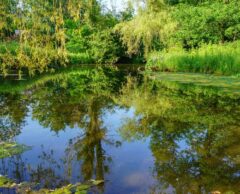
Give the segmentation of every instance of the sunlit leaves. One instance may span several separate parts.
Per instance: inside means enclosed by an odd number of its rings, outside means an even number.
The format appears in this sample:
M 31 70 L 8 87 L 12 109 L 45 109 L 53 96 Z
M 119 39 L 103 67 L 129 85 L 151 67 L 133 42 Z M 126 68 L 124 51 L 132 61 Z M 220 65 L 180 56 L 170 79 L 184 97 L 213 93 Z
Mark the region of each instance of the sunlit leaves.
M 65 20 L 68 19 L 79 21 L 79 23 L 88 23 L 93 26 L 97 22 L 101 8 L 99 2 L 94 0 L 88 1 L 83 0 L 79 1 L 73 0 L 49 0 L 45 1 L 37 0 L 22 0 L 20 3 L 12 0 L 11 1 L 1 2 L 0 6 L 2 18 L 0 22 L 0 28 L 1 38 L 4 38 L 4 41 L 15 38 L 19 39 L 19 47 L 12 54 L 10 49 L 3 53 L 0 52 L 1 73 L 5 76 L 8 74 L 10 69 L 13 70 L 21 76 L 22 72 L 25 71 L 31 76 L 35 74 L 47 71 L 51 72 L 58 67 L 67 64 L 69 55 L 67 55 L 66 46 L 66 37 Z M 10 25 L 10 19 L 15 26 Z M 5 36 L 2 35 L 3 32 Z
M 163 46 L 167 44 L 169 38 L 174 31 L 175 27 L 175 23 L 172 19 L 170 13 L 170 8 L 166 8 L 162 10 L 154 11 L 149 11 L 150 8 L 146 10 L 140 11 L 138 15 L 133 18 L 132 20 L 121 23 L 116 26 L 116 31 L 121 35 L 121 39 L 128 49 L 128 54 L 132 55 L 133 54 L 139 54 L 144 50 L 145 57 L 151 50 L 160 50 Z

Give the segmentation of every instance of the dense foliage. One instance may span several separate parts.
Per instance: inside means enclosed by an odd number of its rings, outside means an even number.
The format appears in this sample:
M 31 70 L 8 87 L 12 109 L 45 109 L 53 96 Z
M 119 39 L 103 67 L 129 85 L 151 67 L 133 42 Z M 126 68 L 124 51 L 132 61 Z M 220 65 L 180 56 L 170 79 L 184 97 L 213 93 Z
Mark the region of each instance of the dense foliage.
M 121 44 L 117 35 L 113 31 L 113 26 L 121 20 L 121 14 L 118 16 L 112 12 L 105 10 L 101 3 L 95 0 L 88 1 L 60 0 L 35 1 L 29 0 L 25 0 L 21 1 L 17 0 L 3 0 L 0 5 L 1 14 L 0 29 L 1 38 L 0 47 L 0 72 L 5 75 L 9 74 L 13 70 L 21 75 L 23 71 L 31 75 L 47 71 L 53 71 L 58 67 L 68 64 L 91 63 L 115 63 L 120 59 L 121 55 L 125 55 L 123 51 L 124 49 Z
M 189 58 L 191 58 L 193 52 L 203 46 L 202 50 L 206 49 L 208 53 L 208 45 L 221 45 L 227 52 L 224 64 L 221 63 L 222 56 L 218 57 L 219 53 L 213 55 L 214 60 L 202 61 L 198 61 L 198 57 L 194 57 L 194 62 L 189 60 L 187 66 L 190 66 L 190 71 L 205 72 L 206 73 L 219 73 L 217 66 L 221 69 L 227 69 L 227 71 L 220 71 L 220 74 L 239 74 L 239 66 L 238 59 L 234 58 L 238 55 L 237 51 L 231 52 L 235 48 L 228 45 L 229 42 L 240 40 L 240 14 L 239 10 L 240 4 L 239 0 L 146 0 L 142 1 L 130 0 L 124 11 L 118 12 L 106 8 L 101 1 L 95 0 L 88 1 L 60 0 L 48 0 L 44 1 L 38 0 L 4 0 L 0 2 L 0 72 L 5 75 L 9 74 L 13 70 L 20 75 L 25 72 L 31 75 L 47 71 L 52 71 L 59 67 L 69 64 L 109 63 L 124 62 L 131 62 L 136 61 L 141 62 L 150 61 L 151 66 L 167 66 L 166 69 L 170 70 L 177 64 L 168 61 L 175 61 L 175 55 L 173 55 L 173 60 L 162 61 L 162 56 L 176 48 L 186 53 L 190 52 Z M 183 63 L 177 71 L 183 71 L 188 70 Z M 185 61 L 185 54 L 181 56 L 179 61 Z M 195 67 L 195 62 L 199 64 L 201 68 Z M 224 66 L 235 66 L 231 68 L 221 67 Z M 153 62 L 157 58 L 158 63 Z M 235 61 L 233 65 L 231 61 Z
M 229 43 L 240 39 L 240 14 L 239 10 L 240 4 L 238 0 L 227 1 L 221 0 L 165 0 L 146 0 L 144 6 L 140 7 L 136 16 L 130 21 L 126 21 L 116 26 L 116 30 L 120 33 L 121 39 L 128 49 L 129 54 L 135 54 L 144 55 L 147 60 L 149 65 L 154 66 L 158 66 L 161 70 L 176 71 L 184 71 L 210 73 L 227 74 L 240 74 L 239 68 L 240 64 L 238 59 L 239 51 L 238 43 L 230 44 Z

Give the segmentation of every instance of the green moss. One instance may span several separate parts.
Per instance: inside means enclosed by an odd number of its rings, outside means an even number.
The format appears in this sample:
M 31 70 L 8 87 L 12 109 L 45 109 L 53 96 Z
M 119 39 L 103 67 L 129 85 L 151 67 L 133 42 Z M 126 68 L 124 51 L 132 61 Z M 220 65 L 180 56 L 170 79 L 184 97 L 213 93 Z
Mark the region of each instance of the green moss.
M 4 143 L 0 143 L 0 159 L 2 158 L 11 157 L 11 156 L 20 154 L 30 149 L 30 147 L 11 142 L 2 142 Z

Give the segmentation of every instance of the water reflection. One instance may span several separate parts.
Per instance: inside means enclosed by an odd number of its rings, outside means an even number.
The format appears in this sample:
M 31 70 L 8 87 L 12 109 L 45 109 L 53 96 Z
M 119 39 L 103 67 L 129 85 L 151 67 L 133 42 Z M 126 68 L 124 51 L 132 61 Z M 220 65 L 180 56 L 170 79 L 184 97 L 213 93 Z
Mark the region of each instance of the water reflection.
M 24 125 L 24 120 L 26 116 L 28 111 L 27 104 L 27 99 L 24 99 L 22 95 L 20 94 L 0 94 L 0 142 L 8 140 L 14 137 L 20 133 L 21 129 Z
M 124 88 L 123 93 L 120 99 L 121 103 L 127 106 L 134 106 L 136 113 L 134 118 L 127 120 L 125 124 L 121 129 L 121 134 L 125 139 L 130 140 L 145 138 L 150 136 L 150 148 L 155 158 L 155 165 L 153 173 L 156 178 L 161 184 L 161 189 L 166 188 L 173 187 L 176 193 L 207 193 L 213 191 L 218 191 L 225 192 L 230 191 L 239 192 L 240 178 L 240 116 L 239 118 L 240 108 L 239 99 L 231 99 L 226 96 L 212 95 L 213 90 L 210 90 L 211 93 L 199 93 L 200 88 L 188 88 L 181 84 L 149 81 L 140 86 L 131 82 Z
M 39 138 L 41 147 L 37 148 L 33 146 L 32 150 L 25 154 L 2 159 L 0 166 L 0 173 L 15 178 L 18 182 L 27 181 L 39 183 L 38 187 L 54 188 L 80 181 L 84 182 L 91 179 L 106 180 L 110 177 L 117 179 L 124 176 L 112 172 L 119 161 L 114 160 L 114 154 L 108 150 L 115 148 L 121 150 L 123 145 L 127 145 L 130 150 L 133 142 L 147 140 L 142 143 L 151 150 L 154 163 L 150 166 L 146 164 L 145 169 L 152 167 L 151 174 L 155 180 L 140 188 L 133 190 L 123 184 L 119 186 L 124 193 L 140 192 L 157 193 L 161 192 L 172 193 L 206 193 L 214 191 L 228 192 L 232 191 L 236 193 L 240 192 L 239 188 L 240 182 L 240 105 L 239 101 L 240 97 L 219 93 L 217 88 L 198 87 L 171 82 L 131 78 L 126 79 L 126 75 L 130 72 L 123 72 L 113 68 L 104 68 L 69 72 L 48 78 L 25 87 L 21 91 L 9 93 L 5 92 L 0 95 L 0 141 L 14 140 L 22 133 L 31 134 L 27 137 L 32 137 L 40 131 L 26 132 L 22 131 L 29 122 L 37 121 L 34 127 L 40 126 L 46 130 Z M 114 136 L 110 136 L 111 126 L 104 121 L 107 114 L 113 114 L 116 109 L 134 110 L 134 116 L 122 115 L 126 118 L 118 124 L 119 132 Z M 106 190 L 106 185 L 102 185 L 91 192 L 102 193 L 118 193 L 109 183 Z M 140 173 L 134 173 L 137 175 L 127 178 L 139 180 Z M 46 140 L 42 140 L 46 133 Z M 124 162 L 124 158 L 117 158 Z M 127 172 L 123 168 L 121 173 Z M 122 179 L 116 181 L 123 183 Z M 138 166 L 138 161 L 133 162 Z M 54 138 L 48 138 L 54 134 Z M 137 147 L 135 152 L 139 152 Z
M 103 143 L 109 145 L 116 147 L 120 145 L 120 142 L 107 137 L 107 127 L 103 125 L 103 119 L 105 112 L 113 111 L 116 106 L 110 96 L 113 93 L 118 90 L 124 80 L 123 73 L 110 68 L 110 69 L 89 70 L 74 72 L 61 76 L 56 79 L 44 82 L 37 86 L 20 93 L 3 93 L 1 103 L 4 108 L 1 117 L 2 121 L 1 136 L 2 141 L 7 140 L 21 133 L 21 129 L 24 125 L 24 121 L 29 110 L 33 120 L 37 120 L 42 127 L 48 128 L 56 134 L 68 128 L 78 128 L 80 134 L 69 140 L 64 152 L 64 156 L 60 159 L 54 155 L 54 150 L 45 151 L 44 145 L 40 147 L 42 150 L 38 157 L 38 162 L 36 166 L 26 166 L 30 163 L 21 161 L 15 156 L 2 160 L 1 173 L 9 175 L 14 178 L 19 182 L 27 180 L 36 183 L 40 183 L 40 187 L 49 188 L 59 187 L 70 183 L 72 175 L 75 171 L 73 163 L 78 160 L 81 173 L 81 181 L 85 182 L 91 179 L 104 180 L 104 175 L 110 171 L 108 166 L 112 159 L 107 154 L 103 147 Z M 62 168 L 68 174 L 64 178 L 60 172 Z M 100 192 L 103 192 L 103 186 L 99 186 Z M 7 165 L 13 163 L 16 165 Z M 5 130 L 10 128 L 11 131 Z M 19 169 L 20 164 L 22 169 Z

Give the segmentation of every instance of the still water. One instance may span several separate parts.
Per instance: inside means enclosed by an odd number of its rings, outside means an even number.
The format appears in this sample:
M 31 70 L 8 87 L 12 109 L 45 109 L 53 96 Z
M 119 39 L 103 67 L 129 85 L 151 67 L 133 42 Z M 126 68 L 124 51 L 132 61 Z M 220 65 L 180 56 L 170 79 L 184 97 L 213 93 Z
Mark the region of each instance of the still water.
M 91 179 L 98 180 L 104 180 L 104 184 L 91 188 L 88 193 L 125 194 L 166 193 L 210 193 L 216 191 L 223 193 L 240 193 L 240 95 L 236 92 L 227 92 L 221 88 L 183 83 L 172 81 L 147 78 L 130 69 L 124 71 L 114 68 L 85 69 L 74 69 L 19 82 L 3 82 L 0 88 L 0 142 L 13 142 L 30 146 L 30 149 L 20 154 L 0 159 L 0 174 L 8 177 L 18 182 L 27 182 L 40 183 L 36 189 L 45 188 L 52 189 L 79 182 L 83 183 Z M 8 194 L 7 190 L 1 191 Z

